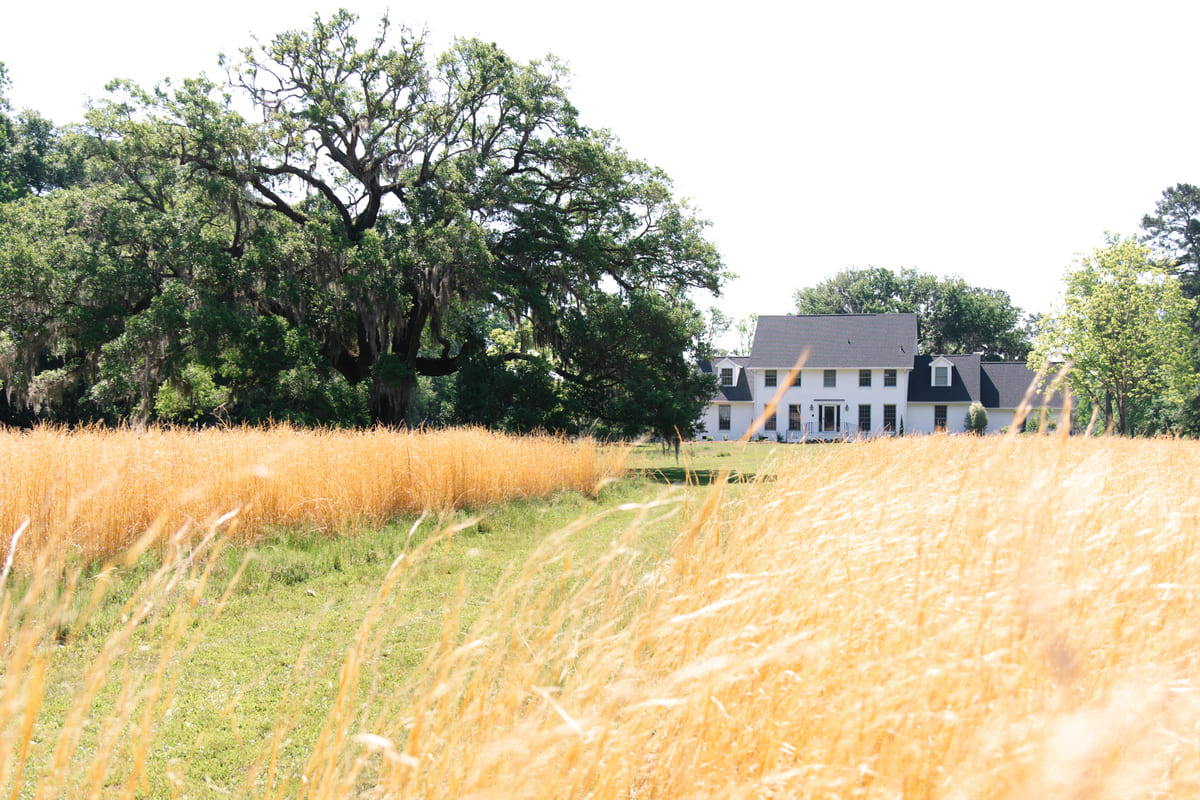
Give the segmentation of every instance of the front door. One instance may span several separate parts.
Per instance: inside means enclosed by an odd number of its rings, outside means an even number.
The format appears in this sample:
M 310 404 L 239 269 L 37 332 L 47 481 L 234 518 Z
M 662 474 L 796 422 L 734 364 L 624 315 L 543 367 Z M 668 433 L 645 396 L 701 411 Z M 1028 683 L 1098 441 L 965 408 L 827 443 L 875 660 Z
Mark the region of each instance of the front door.
M 819 428 L 820 432 L 826 432 L 835 433 L 839 431 L 840 427 L 840 404 L 821 404 L 819 412 Z

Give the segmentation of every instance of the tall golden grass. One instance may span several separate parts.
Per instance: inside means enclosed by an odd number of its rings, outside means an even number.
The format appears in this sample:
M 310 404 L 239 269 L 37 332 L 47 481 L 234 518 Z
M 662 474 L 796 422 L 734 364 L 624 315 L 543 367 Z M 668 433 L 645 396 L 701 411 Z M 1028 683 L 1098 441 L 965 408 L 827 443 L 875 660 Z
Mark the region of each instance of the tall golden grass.
M 305 526 L 337 531 L 357 522 L 378 522 L 394 516 L 548 495 L 562 489 L 592 490 L 600 478 L 615 469 L 612 453 L 587 440 L 569 441 L 549 436 L 513 437 L 472 428 L 432 432 L 302 430 L 283 425 L 268 428 L 115 430 L 100 428 L 73 430 L 46 426 L 29 431 L 0 430 L 0 561 L 6 556 L 13 534 L 24 526 L 18 543 L 17 558 L 49 548 L 76 552 L 86 560 L 110 558 L 152 528 L 171 532 L 238 508 L 238 537 L 251 540 L 269 526 Z
M 1181 798 L 1200 794 L 1200 624 L 1194 609 L 1200 589 L 1200 450 L 1194 442 L 933 436 L 848 444 L 779 469 L 775 480 L 734 488 L 717 486 L 687 507 L 670 558 L 654 562 L 635 551 L 638 525 L 685 500 L 669 495 L 640 506 L 627 534 L 598 563 L 571 564 L 562 543 L 573 531 L 551 538 L 463 636 L 454 609 L 447 610 L 441 641 L 415 675 L 397 680 L 378 653 L 398 620 L 394 600 L 419 552 L 397 558 L 346 655 L 326 720 L 299 775 L 280 770 L 278 754 L 292 732 L 284 712 L 268 747 L 256 756 L 240 794 L 258 797 L 628 797 Z M 95 779 L 70 783 L 79 796 L 134 796 L 166 697 L 168 666 L 126 678 L 103 731 L 142 737 L 130 750 L 108 747 L 110 762 L 73 753 L 74 716 L 58 735 L 65 754 L 35 776 L 21 776 L 45 672 L 48 613 L 6 595 L 0 613 L 6 670 L 0 681 L 0 789 L 42 798 L 61 795 L 71 764 Z M 150 608 L 171 582 L 192 587 L 203 581 L 203 559 L 169 561 L 129 609 Z M 182 603 L 163 619 L 159 664 L 190 640 L 185 632 L 219 611 Z M 110 637 L 114 661 L 127 645 L 118 630 Z M 173 761 L 167 768 L 181 786 L 187 763 Z

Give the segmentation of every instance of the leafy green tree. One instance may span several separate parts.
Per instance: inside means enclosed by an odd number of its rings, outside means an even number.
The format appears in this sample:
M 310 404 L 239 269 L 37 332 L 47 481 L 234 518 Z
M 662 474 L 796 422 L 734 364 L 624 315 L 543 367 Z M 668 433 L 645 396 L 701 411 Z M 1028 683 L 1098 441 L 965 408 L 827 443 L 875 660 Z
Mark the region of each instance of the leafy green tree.
M 987 360 L 1023 359 L 1029 351 L 1030 339 L 1019 308 L 1013 306 L 1007 292 L 970 286 L 961 277 L 941 278 L 909 269 L 896 273 L 883 267 L 849 268 L 815 286 L 795 292 L 796 313 L 808 314 L 914 313 L 918 314 L 919 346 L 924 354 L 981 352 Z
M 353 36 L 354 16 L 342 10 L 326 21 L 316 17 L 311 30 L 283 33 L 259 49 L 244 49 L 223 87 L 200 77 L 172 91 L 114 85 L 119 95 L 91 113 L 88 121 L 109 165 L 119 174 L 131 203 L 160 207 L 164 185 L 179 181 L 209 198 L 215 220 L 208 229 L 223 239 L 221 268 L 235 275 L 261 267 L 270 279 L 246 278 L 235 284 L 258 310 L 278 315 L 318 344 L 321 356 L 353 386 L 366 388 L 371 417 L 387 424 L 404 422 L 421 376 L 449 376 L 485 349 L 487 320 L 498 313 L 552 344 L 602 316 L 611 298 L 630 306 L 661 295 L 680 297 L 694 287 L 717 292 L 725 275 L 718 254 L 703 236 L 705 224 L 674 200 L 665 174 L 629 157 L 608 133 L 581 126 L 564 90 L 565 70 L 554 60 L 517 65 L 493 44 L 461 39 L 431 64 L 422 37 L 382 22 L 377 36 L 363 45 Z M 255 106 L 254 122 L 240 115 L 232 95 L 240 94 Z M 269 249 L 285 248 L 284 267 L 268 262 Z
M 977 435 L 985 434 L 989 420 L 986 408 L 980 402 L 973 402 L 969 407 L 965 417 L 964 425 L 966 430 Z
M 704 342 L 685 292 L 693 287 L 717 291 L 726 274 L 700 220 L 673 199 L 666 175 L 628 156 L 608 133 L 581 127 L 563 89 L 565 73 L 555 61 L 517 65 L 494 46 L 467 39 L 430 61 L 422 38 L 384 24 L 365 46 L 353 38 L 353 16 L 343 11 L 307 31 L 283 34 L 231 64 L 223 86 L 203 78 L 148 91 L 121 82 L 88 116 L 85 139 L 60 135 L 30 116 L 28 129 L 54 135 L 42 173 L 27 168 L 12 202 L 0 204 L 0 379 L 10 422 L 29 409 L 45 418 L 65 420 L 154 416 L 192 422 L 212 418 L 401 423 L 448 418 L 449 376 L 479 358 L 518 376 L 513 402 L 500 418 L 514 429 L 581 427 L 583 418 L 600 419 L 605 430 L 629 432 L 657 425 L 648 403 L 613 402 L 642 388 L 677 389 L 694 405 L 693 386 L 675 368 L 685 362 L 690 373 Z M 611 398 L 588 371 L 595 341 L 612 341 L 612 326 L 638 312 L 659 336 L 654 345 L 623 332 L 625 366 L 609 371 Z M 519 333 L 508 351 L 486 352 L 488 333 L 497 317 Z M 238 92 L 257 106 L 252 120 L 239 114 Z
M 1194 298 L 1200 295 L 1200 188 L 1190 184 L 1181 183 L 1165 190 L 1153 213 L 1143 217 L 1141 225 L 1146 232 L 1145 240 L 1163 256 L 1167 265 L 1180 279 L 1180 285 L 1186 297 Z
M 5 65 L 0 61 L 0 202 L 7 201 L 19 196 L 19 186 L 16 181 L 11 164 L 11 152 L 14 147 L 15 133 L 13 125 L 8 113 L 11 109 L 6 92 L 11 83 Z
M 694 436 L 699 417 L 716 390 L 715 378 L 696 370 L 697 342 L 703 342 L 707 325 L 703 315 L 690 304 L 646 294 L 627 297 L 598 292 L 580 309 L 567 310 L 558 341 L 533 352 L 518 353 L 491 346 L 486 354 L 474 357 L 456 376 L 455 408 L 458 420 L 519 431 L 542 429 L 570 433 L 586 432 L 604 437 L 630 438 L 647 432 L 670 444 Z
M 916 311 L 914 286 L 924 277 L 932 280 L 932 276 L 922 276 L 912 270 L 903 270 L 898 275 L 885 267 L 847 268 L 833 277 L 814 286 L 798 290 L 794 296 L 798 314 L 856 314 L 910 312 Z
M 693 350 L 704 334 L 704 319 L 695 307 L 678 299 L 643 293 L 626 297 L 596 292 L 585 308 L 569 309 L 564 315 L 562 335 L 555 349 L 561 361 L 555 371 L 564 379 L 568 407 L 573 408 L 580 421 L 588 421 L 590 430 L 606 436 L 631 437 L 648 432 L 670 443 L 694 437 L 701 413 L 717 389 L 715 377 L 700 373 L 696 363 L 701 354 Z
M 752 313 L 736 323 L 735 329 L 738 335 L 738 355 L 748 355 L 752 348 L 757 324 L 758 314 Z
M 1195 301 L 1184 297 L 1178 279 L 1153 259 L 1150 247 L 1131 238 L 1110 237 L 1107 243 L 1067 273 L 1061 308 L 1044 320 L 1033 358 L 1045 366 L 1064 358 L 1072 365 L 1068 377 L 1072 388 L 1092 406 L 1104 409 L 1106 423 L 1123 435 L 1145 430 L 1156 419 L 1162 420 L 1162 405 L 1179 410 L 1197 388 L 1197 374 L 1192 363 L 1190 321 Z
M 1156 254 L 1179 279 L 1184 296 L 1190 298 L 1200 297 L 1200 188 L 1192 184 L 1181 183 L 1165 190 L 1153 213 L 1142 218 L 1142 227 L 1146 232 L 1145 241 L 1155 248 Z M 1183 412 L 1182 429 L 1191 435 L 1200 435 L 1200 396 L 1194 395 L 1187 401 Z M 1191 321 L 1193 333 L 1193 365 L 1200 370 L 1200 315 L 1194 312 Z M 1159 404 L 1163 417 L 1170 418 L 1176 411 L 1175 406 Z
M 15 118 L 10 116 L 11 106 L 4 92 L 10 83 L 4 65 L 0 62 L 0 202 L 8 202 L 32 193 L 41 193 L 77 182 L 82 178 L 84 152 L 81 140 L 77 136 L 64 134 L 47 119 L 34 110 L 24 109 Z
M 534 356 L 520 360 L 506 360 L 495 355 L 479 354 L 469 360 L 454 376 L 454 421 L 461 424 L 476 424 L 517 433 L 526 433 L 538 430 L 567 433 L 578 433 L 579 426 L 564 406 L 562 388 L 546 359 Z
M 11 404 L 5 411 L 7 421 L 25 421 L 21 409 L 29 408 L 44 418 L 66 421 L 153 417 L 189 422 L 208 418 L 219 406 L 228 417 L 243 419 L 291 419 L 304 422 L 366 421 L 365 393 L 355 390 L 323 359 L 318 344 L 304 331 L 276 314 L 259 297 L 298 295 L 302 288 L 285 281 L 297 244 L 264 225 L 256 228 L 243 259 L 234 259 L 226 247 L 236 227 L 220 197 L 163 174 L 158 177 L 155 202 L 129 202 L 130 191 L 141 197 L 142 189 L 120 181 L 102 181 L 0 204 L 0 324 L 4 345 L 0 379 Z M 310 303 L 310 318 L 320 318 L 320 301 Z
M 718 342 L 729 330 L 734 324 L 734 319 L 715 306 L 711 306 L 708 310 L 708 320 L 705 333 L 704 342 L 705 349 L 715 355 L 723 355 L 727 353 L 719 347 Z

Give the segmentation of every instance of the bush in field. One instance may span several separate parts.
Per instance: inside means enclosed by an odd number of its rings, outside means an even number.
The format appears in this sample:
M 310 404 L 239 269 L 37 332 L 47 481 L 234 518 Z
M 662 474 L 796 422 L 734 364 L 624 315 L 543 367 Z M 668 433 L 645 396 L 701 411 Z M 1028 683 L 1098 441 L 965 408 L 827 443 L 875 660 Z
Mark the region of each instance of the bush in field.
M 988 415 L 985 407 L 980 402 L 973 402 L 966 413 L 965 422 L 965 429 L 969 432 L 979 435 L 985 434 L 988 424 Z

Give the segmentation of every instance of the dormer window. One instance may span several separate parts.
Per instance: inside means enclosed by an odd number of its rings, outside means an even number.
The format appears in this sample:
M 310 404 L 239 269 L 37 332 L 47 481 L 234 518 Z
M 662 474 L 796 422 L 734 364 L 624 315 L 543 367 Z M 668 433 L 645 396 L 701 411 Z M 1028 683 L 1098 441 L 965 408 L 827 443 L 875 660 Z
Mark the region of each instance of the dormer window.
M 734 386 L 733 371 L 733 367 L 722 367 L 720 374 L 720 381 L 722 386 Z
M 944 357 L 940 357 L 931 363 L 931 381 L 933 387 L 950 387 L 952 384 L 952 371 L 953 363 Z

